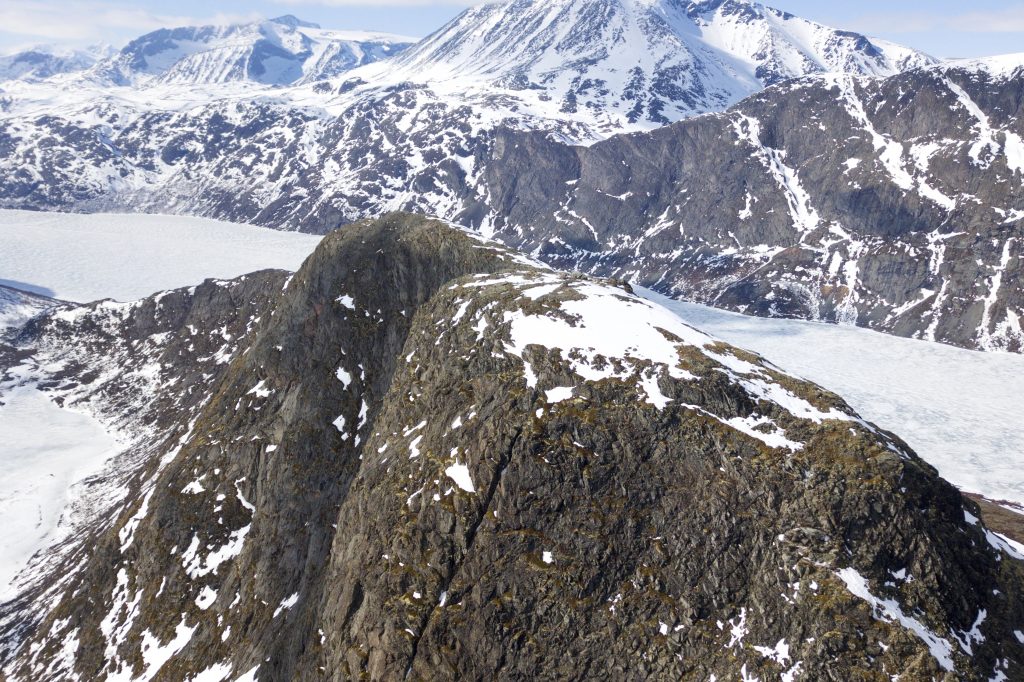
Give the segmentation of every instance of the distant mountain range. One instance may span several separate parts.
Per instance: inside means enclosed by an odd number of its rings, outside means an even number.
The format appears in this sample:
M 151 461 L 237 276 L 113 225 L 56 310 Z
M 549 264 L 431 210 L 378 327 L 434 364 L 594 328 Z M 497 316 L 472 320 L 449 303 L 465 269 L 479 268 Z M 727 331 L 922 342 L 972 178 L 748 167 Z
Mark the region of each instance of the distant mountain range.
M 93 67 L 102 60 L 112 58 L 117 52 L 115 48 L 106 45 L 80 49 L 63 49 L 50 46 L 41 46 L 25 50 L 12 54 L 0 56 L 0 81 L 17 80 L 33 81 L 46 79 L 57 75 L 81 73 Z
M 393 209 L 417 210 L 471 225 L 560 266 L 630 277 L 659 291 L 758 314 L 794 316 L 853 324 L 975 348 L 1018 351 L 1024 342 L 1019 319 L 1024 310 L 1019 264 L 1024 166 L 1019 90 L 1024 56 L 971 62 L 939 62 L 920 52 L 823 26 L 743 0 L 683 3 L 672 0 L 516 1 L 472 8 L 413 47 L 385 41 L 394 57 L 361 46 L 362 59 L 342 58 L 341 33 L 321 31 L 292 18 L 225 28 L 176 29 L 149 34 L 85 71 L 0 83 L 0 205 L 19 208 L 187 213 L 315 233 Z
M 67 75 L 80 88 L 106 88 L 110 97 L 118 99 L 117 86 L 135 90 L 170 87 L 173 103 L 185 98 L 195 105 L 239 96 L 231 87 L 190 92 L 187 86 L 241 84 L 261 86 L 317 85 L 343 100 L 397 86 L 416 85 L 448 105 L 469 104 L 532 127 L 555 128 L 573 140 L 592 141 L 619 131 L 649 129 L 698 114 L 721 110 L 775 82 L 819 72 L 885 76 L 936 61 L 921 52 L 827 27 L 744 0 L 723 0 L 685 3 L 674 0 L 516 0 L 473 7 L 418 44 L 402 37 L 326 30 L 291 16 L 248 24 L 164 29 L 142 36 L 115 53 L 69 62 L 63 71 L 55 65 L 46 76 Z M 379 64 L 353 72 L 339 93 L 330 79 L 373 63 Z M 309 103 L 302 92 L 277 96 Z M 167 109 L 167 102 L 155 101 L 148 108 Z M 26 72 L 23 76 L 38 81 L 39 74 Z
M 331 31 L 288 15 L 265 21 L 238 25 L 190 27 L 157 30 L 132 41 L 119 51 L 108 48 L 69 52 L 56 49 L 41 48 L 0 58 L 0 79 L 38 80 L 59 75 L 73 75 L 98 85 L 144 87 L 162 84 L 186 85 L 219 84 L 243 81 L 272 86 L 282 86 L 331 78 L 351 69 L 390 57 L 408 47 L 414 40 L 391 35 L 345 31 Z

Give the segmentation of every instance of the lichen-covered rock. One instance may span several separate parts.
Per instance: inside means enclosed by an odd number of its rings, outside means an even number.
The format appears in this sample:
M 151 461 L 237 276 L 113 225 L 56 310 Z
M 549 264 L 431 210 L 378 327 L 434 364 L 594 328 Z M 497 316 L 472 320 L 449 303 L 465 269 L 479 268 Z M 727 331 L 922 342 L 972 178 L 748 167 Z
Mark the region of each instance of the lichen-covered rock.
M 188 433 L 144 452 L 137 467 L 152 477 L 132 490 L 115 521 L 96 521 L 83 540 L 76 570 L 44 572 L 20 601 L 4 606 L 5 671 L 9 680 L 580 679 L 984 680 L 1024 676 L 1024 556 L 977 520 L 977 509 L 896 438 L 861 420 L 840 398 L 785 374 L 753 355 L 715 341 L 616 283 L 557 273 L 438 222 L 399 214 L 334 233 L 280 291 L 280 274 L 258 274 L 230 286 L 278 292 L 247 314 L 257 318 L 195 412 L 169 402 L 159 416 Z M 46 333 L 60 315 L 83 325 L 102 311 L 58 311 L 20 342 L 58 348 L 61 339 Z M 166 355 L 161 376 L 191 376 L 194 358 Z M 114 374 L 133 372 L 133 357 L 115 356 Z M 245 316 L 214 305 L 208 321 Z M 151 301 L 139 305 L 128 327 L 141 327 Z

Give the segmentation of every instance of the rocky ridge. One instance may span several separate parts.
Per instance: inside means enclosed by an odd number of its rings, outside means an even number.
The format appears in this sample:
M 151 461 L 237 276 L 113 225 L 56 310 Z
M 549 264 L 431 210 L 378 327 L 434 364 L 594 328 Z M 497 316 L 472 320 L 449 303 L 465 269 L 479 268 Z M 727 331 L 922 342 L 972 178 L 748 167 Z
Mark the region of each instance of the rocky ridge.
M 455 218 L 560 267 L 625 278 L 669 295 L 759 315 L 795 317 L 864 326 L 891 333 L 986 350 L 1024 350 L 1022 252 L 1024 245 L 1024 112 L 1019 94 L 1024 73 L 1024 59 L 1006 59 L 933 67 L 878 81 L 823 77 L 784 84 L 754 96 L 724 114 L 693 119 L 643 135 L 619 136 L 590 147 L 568 147 L 540 135 L 500 133 L 489 141 L 480 172 L 470 183 L 474 197 Z
M 86 524 L 76 541 L 37 566 L 19 599 L 0 607 L 4 670 L 8 680 L 92 679 L 203 680 L 586 677 L 597 672 L 614 677 L 808 679 L 987 679 L 1022 674 L 1024 556 L 978 521 L 976 509 L 896 438 L 861 420 L 837 397 L 782 373 L 757 357 L 715 341 L 617 283 L 558 273 L 441 223 L 398 214 L 331 234 L 292 279 L 275 271 L 168 293 L 134 304 L 103 303 L 54 311 L 27 324 L 13 342 L 21 360 L 6 369 L 4 381 L 33 381 L 139 436 L 120 464 L 125 494 Z

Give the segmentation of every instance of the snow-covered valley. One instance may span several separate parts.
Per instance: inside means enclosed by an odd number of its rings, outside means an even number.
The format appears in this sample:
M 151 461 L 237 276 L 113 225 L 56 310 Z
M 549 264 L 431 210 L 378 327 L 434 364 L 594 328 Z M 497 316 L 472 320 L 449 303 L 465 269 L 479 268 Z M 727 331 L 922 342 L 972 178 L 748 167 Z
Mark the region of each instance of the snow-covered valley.
M 0 285 L 72 302 L 88 302 L 108 298 L 129 302 L 162 290 L 194 285 L 208 278 L 230 278 L 266 268 L 296 269 L 321 240 L 319 236 L 285 233 L 273 230 L 198 218 L 149 215 L 97 214 L 86 215 L 0 210 Z

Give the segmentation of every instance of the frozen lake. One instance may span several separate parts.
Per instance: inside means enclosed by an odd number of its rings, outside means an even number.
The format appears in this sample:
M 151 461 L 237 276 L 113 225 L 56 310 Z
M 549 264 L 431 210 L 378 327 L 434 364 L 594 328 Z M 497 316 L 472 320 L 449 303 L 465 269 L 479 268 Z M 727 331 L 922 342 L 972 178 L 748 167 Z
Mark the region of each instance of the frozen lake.
M 963 490 L 1024 505 L 1024 355 L 984 353 L 923 341 L 904 339 L 859 328 L 800 321 L 757 318 L 668 299 L 648 291 L 642 294 L 668 307 L 690 324 L 730 343 L 758 353 L 785 370 L 819 384 L 844 397 L 863 417 L 900 436 L 945 477 Z
M 106 214 L 68 214 L 0 209 L 0 284 L 70 301 L 89 302 L 109 297 L 122 301 L 137 300 L 159 291 L 198 284 L 208 278 L 232 278 L 262 269 L 277 268 L 296 270 L 320 241 L 321 237 L 183 216 Z

